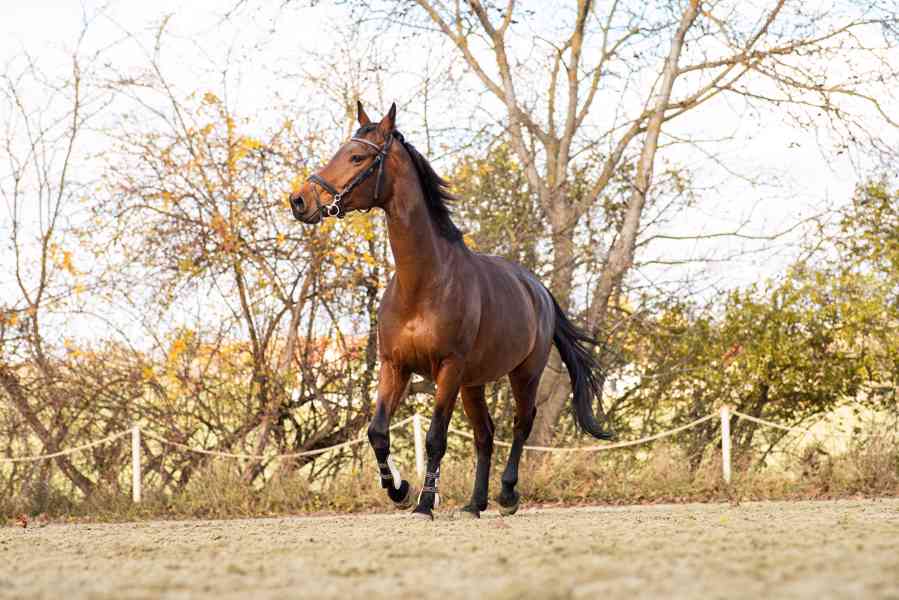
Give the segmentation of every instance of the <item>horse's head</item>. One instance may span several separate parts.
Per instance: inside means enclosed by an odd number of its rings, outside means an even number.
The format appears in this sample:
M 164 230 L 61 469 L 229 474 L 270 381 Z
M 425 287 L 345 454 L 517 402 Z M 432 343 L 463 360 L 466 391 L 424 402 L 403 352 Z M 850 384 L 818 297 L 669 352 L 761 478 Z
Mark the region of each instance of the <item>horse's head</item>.
M 394 137 L 396 107 L 395 102 L 378 124 L 371 123 L 360 102 L 357 104 L 359 128 L 355 135 L 342 145 L 324 168 L 309 177 L 298 191 L 290 195 L 289 201 L 294 217 L 307 224 L 316 224 L 325 216 L 341 217 L 354 210 L 366 211 L 383 204 L 383 192 L 385 164 L 388 152 Z

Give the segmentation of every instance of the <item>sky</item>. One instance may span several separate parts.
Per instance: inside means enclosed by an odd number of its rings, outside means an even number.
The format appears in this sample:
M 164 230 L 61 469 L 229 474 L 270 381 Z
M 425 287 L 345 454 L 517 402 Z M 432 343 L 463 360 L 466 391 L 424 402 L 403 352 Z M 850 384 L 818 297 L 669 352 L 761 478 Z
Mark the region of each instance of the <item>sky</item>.
M 50 74 L 66 75 L 66 55 L 74 46 L 86 15 L 103 14 L 92 21 L 82 51 L 104 49 L 103 59 L 126 73 L 146 69 L 154 32 L 166 17 L 169 37 L 162 58 L 166 74 L 181 90 L 221 90 L 221 67 L 229 56 L 236 67 L 228 79 L 229 102 L 243 115 L 259 118 L 254 126 L 263 127 L 273 105 L 288 106 L 296 117 L 325 122 L 330 118 L 322 103 L 326 94 L 285 74 L 321 70 L 339 41 L 334 25 L 346 17 L 342 9 L 324 1 L 311 8 L 281 10 L 281 2 L 257 2 L 252 9 L 242 8 L 238 19 L 222 19 L 233 2 L 206 0 L 111 1 L 35 0 L 0 3 L 0 65 L 26 51 Z M 848 200 L 859 180 L 859 164 L 853 164 L 848 153 L 840 156 L 829 154 L 812 132 L 798 129 L 775 110 L 746 118 L 739 104 L 723 100 L 694 117 L 685 118 L 667 127 L 666 145 L 681 136 L 717 137 L 734 136 L 735 141 L 715 149 L 726 170 L 693 149 L 662 149 L 660 164 L 679 161 L 692 167 L 701 186 L 708 188 L 697 207 L 674 217 L 663 233 L 682 235 L 715 233 L 740 229 L 746 235 L 769 235 Z M 773 243 L 765 242 L 766 251 L 724 262 L 671 267 L 659 264 L 641 268 L 635 276 L 649 279 L 679 276 L 688 268 L 707 279 L 712 294 L 774 276 L 796 257 L 799 230 Z M 424 52 L 407 51 L 388 58 L 400 61 L 395 72 L 384 83 L 384 99 L 372 93 L 367 101 L 376 105 L 394 99 L 410 110 L 420 102 L 417 92 L 424 68 L 438 61 Z M 737 254 L 763 244 L 742 239 L 722 238 L 712 242 L 672 241 L 656 243 L 642 259 L 663 261 Z M 449 107 L 435 116 L 438 124 L 448 125 L 471 112 L 470 104 L 484 103 L 481 112 L 500 114 L 499 107 L 482 97 L 462 100 L 458 115 Z M 420 122 L 414 120 L 409 128 L 421 132 Z M 372 115 L 387 107 L 373 106 Z

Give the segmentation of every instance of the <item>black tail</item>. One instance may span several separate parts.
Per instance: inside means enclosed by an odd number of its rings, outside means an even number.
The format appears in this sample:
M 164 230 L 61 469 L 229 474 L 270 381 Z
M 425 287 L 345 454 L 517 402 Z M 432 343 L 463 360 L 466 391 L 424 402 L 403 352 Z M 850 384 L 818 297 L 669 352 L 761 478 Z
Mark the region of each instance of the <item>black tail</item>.
M 568 319 L 554 297 L 550 294 L 555 310 L 555 327 L 553 341 L 569 373 L 573 395 L 573 409 L 577 425 L 595 438 L 606 440 L 613 439 L 614 434 L 608 431 L 604 431 L 594 415 L 593 406 L 594 399 L 601 400 L 604 378 L 600 366 L 588 347 L 597 345 L 597 342 Z

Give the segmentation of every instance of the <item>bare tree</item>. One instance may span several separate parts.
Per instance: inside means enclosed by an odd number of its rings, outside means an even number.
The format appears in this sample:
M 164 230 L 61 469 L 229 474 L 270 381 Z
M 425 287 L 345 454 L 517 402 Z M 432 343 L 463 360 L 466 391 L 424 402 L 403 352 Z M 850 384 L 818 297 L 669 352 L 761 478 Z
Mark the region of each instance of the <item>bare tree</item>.
M 376 313 L 373 303 L 379 289 L 384 250 L 367 224 L 352 218 L 336 234 L 350 238 L 334 253 L 328 231 L 298 232 L 285 205 L 285 183 L 300 179 L 315 161 L 322 135 L 286 117 L 264 132 L 252 131 L 250 121 L 237 115 L 229 101 L 230 72 L 227 64 L 214 91 L 180 90 L 168 79 L 161 63 L 168 44 L 164 22 L 146 54 L 148 68 L 143 74 L 112 73 L 106 83 L 132 108 L 110 133 L 116 142 L 106 164 L 108 203 L 97 206 L 98 214 L 115 232 L 116 262 L 128 264 L 126 300 L 135 308 L 143 304 L 148 336 L 154 338 L 156 364 L 168 362 L 163 372 L 146 375 L 158 401 L 147 406 L 153 420 L 181 438 L 205 444 L 210 436 L 219 450 L 236 447 L 257 454 L 318 449 L 354 437 L 366 420 L 375 364 Z M 163 315 L 181 314 L 190 303 L 207 299 L 204 310 L 184 326 L 167 331 L 160 325 Z M 346 323 L 354 313 L 367 327 L 364 339 L 343 334 Z M 264 473 L 267 464 L 251 460 L 243 472 L 249 482 Z M 158 407 L 165 404 L 182 419 L 177 427 Z M 181 471 L 193 468 L 204 459 L 185 455 Z M 207 383 L 216 379 L 220 388 L 212 392 Z
M 610 181 L 634 160 L 623 216 L 609 243 L 600 278 L 589 295 L 585 315 L 589 327 L 599 335 L 608 328 L 608 305 L 633 265 L 642 218 L 652 192 L 653 170 L 664 125 L 677 117 L 703 109 L 718 95 L 736 95 L 747 103 L 789 107 L 798 115 L 821 114 L 817 122 L 843 132 L 845 139 L 876 138 L 876 132 L 865 131 L 853 101 L 861 100 L 881 113 L 883 120 L 895 126 L 871 90 L 888 90 L 897 72 L 885 59 L 894 45 L 896 18 L 884 5 L 857 7 L 850 3 L 824 9 L 808 9 L 803 3 L 781 0 L 762 10 L 739 2 L 672 2 L 653 6 L 618 0 L 603 5 L 581 0 L 572 8 L 565 4 L 535 12 L 512 0 L 501 5 L 479 0 L 451 3 L 434 0 L 415 0 L 415 5 L 438 32 L 450 40 L 472 74 L 504 109 L 503 121 L 511 143 L 550 224 L 553 259 L 550 287 L 563 306 L 569 307 L 579 259 L 576 238 L 577 225 L 591 206 L 610 191 Z M 538 418 L 531 441 L 542 444 L 550 441 L 567 395 L 560 359 L 554 354 L 540 391 Z M 572 178 L 586 169 L 593 173 L 593 184 L 585 195 L 572 194 Z M 837 77 L 828 74 L 836 62 L 849 68 L 859 61 L 866 66 Z M 423 27 L 414 11 L 400 13 L 408 25 Z M 597 115 L 597 104 L 615 117 Z M 548 12 L 553 14 L 552 26 L 545 25 Z
M 0 78 L 3 123 L 0 153 L 3 171 L 0 190 L 5 206 L 5 243 L 11 250 L 3 265 L 11 277 L 0 282 L 11 294 L 0 301 L 0 390 L 33 436 L 41 442 L 43 452 L 57 452 L 77 427 L 73 419 L 84 407 L 71 396 L 63 372 L 54 355 L 59 339 L 59 314 L 84 286 L 74 259 L 74 249 L 65 245 L 71 228 L 65 219 L 84 194 L 89 183 L 78 179 L 74 165 L 79 153 L 77 148 L 91 120 L 109 103 L 105 96 L 90 92 L 84 76 L 95 57 L 81 57 L 77 48 L 69 57 L 69 75 L 60 79 L 46 75 L 27 53 L 10 60 Z M 69 481 L 87 496 L 95 484 L 68 456 L 58 456 L 54 462 Z M 43 464 L 39 478 L 48 479 L 50 464 Z

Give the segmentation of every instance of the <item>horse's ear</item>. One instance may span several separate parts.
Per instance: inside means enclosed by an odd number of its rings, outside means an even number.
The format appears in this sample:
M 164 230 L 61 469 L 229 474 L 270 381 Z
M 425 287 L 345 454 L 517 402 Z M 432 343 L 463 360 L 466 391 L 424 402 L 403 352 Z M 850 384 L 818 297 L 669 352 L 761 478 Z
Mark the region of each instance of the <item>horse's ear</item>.
M 379 131 L 386 137 L 388 135 L 393 132 L 396 126 L 396 103 L 394 102 L 387 114 L 383 117 L 378 126 Z
M 366 113 L 360 100 L 357 100 L 357 118 L 360 126 L 364 126 L 369 125 L 371 121 Z

